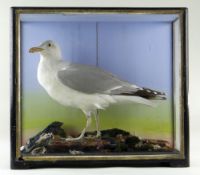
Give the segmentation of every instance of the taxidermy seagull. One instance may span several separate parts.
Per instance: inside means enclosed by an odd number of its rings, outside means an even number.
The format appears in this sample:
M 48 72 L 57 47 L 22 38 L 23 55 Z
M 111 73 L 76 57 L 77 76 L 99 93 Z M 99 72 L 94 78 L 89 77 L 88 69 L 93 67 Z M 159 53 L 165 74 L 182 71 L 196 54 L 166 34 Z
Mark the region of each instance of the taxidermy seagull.
M 31 53 L 40 52 L 40 61 L 38 67 L 37 77 L 40 84 L 46 91 L 50 97 L 62 105 L 67 106 L 78 108 L 82 110 L 86 117 L 87 121 L 86 126 L 82 131 L 79 137 L 75 138 L 66 138 L 66 141 L 79 140 L 83 138 L 86 131 L 90 125 L 92 115 L 95 115 L 97 134 L 98 138 L 101 134 L 99 127 L 99 117 L 98 110 L 106 109 L 110 104 L 121 102 L 129 102 L 143 104 L 149 106 L 154 106 L 155 104 L 152 100 L 162 100 L 166 99 L 165 94 L 164 93 L 146 88 L 139 87 L 133 84 L 131 84 L 116 77 L 116 76 L 97 67 L 87 65 L 77 64 L 71 63 L 62 59 L 61 51 L 58 44 L 53 41 L 49 40 L 44 42 L 39 46 L 30 48 L 29 52 Z

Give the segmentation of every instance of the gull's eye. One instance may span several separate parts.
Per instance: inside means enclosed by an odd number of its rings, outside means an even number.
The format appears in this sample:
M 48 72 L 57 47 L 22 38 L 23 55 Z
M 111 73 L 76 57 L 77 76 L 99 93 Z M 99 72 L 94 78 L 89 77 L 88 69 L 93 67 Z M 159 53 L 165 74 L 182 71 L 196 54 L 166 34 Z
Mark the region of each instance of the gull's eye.
M 53 45 L 50 43 L 49 42 L 48 47 L 51 47 Z

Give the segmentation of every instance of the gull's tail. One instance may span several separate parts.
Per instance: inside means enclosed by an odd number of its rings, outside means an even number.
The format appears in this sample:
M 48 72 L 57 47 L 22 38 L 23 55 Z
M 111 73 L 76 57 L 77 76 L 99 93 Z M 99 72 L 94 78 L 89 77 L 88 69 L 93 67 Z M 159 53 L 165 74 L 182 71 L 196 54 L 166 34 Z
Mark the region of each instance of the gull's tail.
M 139 88 L 138 86 L 138 89 L 133 91 L 131 88 L 127 90 L 127 87 L 125 90 L 121 89 L 120 93 L 113 95 L 113 98 L 119 102 L 132 102 L 142 104 L 153 107 L 155 107 L 159 104 L 155 101 L 164 100 L 166 99 L 166 97 L 165 93 L 158 91 L 147 88 Z
M 146 99 L 142 97 L 136 96 L 127 96 L 121 95 L 117 95 L 112 97 L 118 102 L 123 103 L 134 103 L 146 105 L 152 107 L 156 107 L 157 105 L 157 103 L 155 103 L 151 100 Z

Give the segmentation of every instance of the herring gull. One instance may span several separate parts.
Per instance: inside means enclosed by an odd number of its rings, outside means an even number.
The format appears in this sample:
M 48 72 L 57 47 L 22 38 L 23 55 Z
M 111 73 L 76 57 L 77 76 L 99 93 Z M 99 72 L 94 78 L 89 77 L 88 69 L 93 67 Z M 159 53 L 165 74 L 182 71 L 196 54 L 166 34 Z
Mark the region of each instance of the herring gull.
M 97 135 L 98 138 L 101 134 L 99 127 L 99 115 L 98 110 L 105 109 L 111 104 L 120 102 L 124 103 L 125 102 L 137 103 L 149 106 L 155 106 L 154 100 L 162 100 L 166 99 L 165 93 L 138 86 L 130 83 L 126 81 L 120 79 L 116 76 L 97 67 L 93 66 L 78 64 L 71 63 L 62 59 L 61 51 L 59 46 L 55 41 L 49 40 L 44 42 L 39 46 L 30 48 L 29 52 L 31 53 L 40 52 L 40 61 L 38 67 L 37 77 L 40 84 L 46 91 L 50 97 L 62 105 L 67 106 L 78 108 L 82 110 L 86 117 L 86 127 L 82 131 L 79 137 L 75 138 L 66 138 L 66 141 L 79 140 L 83 138 L 86 131 L 90 125 L 92 115 L 95 115 Z

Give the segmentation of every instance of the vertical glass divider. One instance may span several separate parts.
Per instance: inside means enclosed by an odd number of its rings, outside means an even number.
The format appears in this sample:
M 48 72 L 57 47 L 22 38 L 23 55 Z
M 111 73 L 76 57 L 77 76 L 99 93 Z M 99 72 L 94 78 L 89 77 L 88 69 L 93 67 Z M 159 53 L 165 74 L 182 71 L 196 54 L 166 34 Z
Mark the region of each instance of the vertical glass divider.
M 98 36 L 99 38 L 98 33 L 98 25 L 99 25 L 97 21 L 96 23 L 96 67 L 100 66 L 99 65 L 99 46 L 98 48 L 99 41 L 99 39 Z

